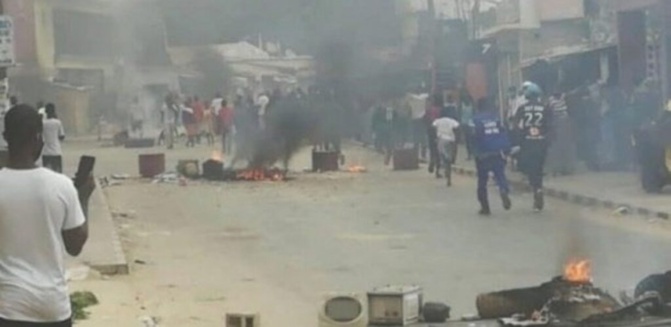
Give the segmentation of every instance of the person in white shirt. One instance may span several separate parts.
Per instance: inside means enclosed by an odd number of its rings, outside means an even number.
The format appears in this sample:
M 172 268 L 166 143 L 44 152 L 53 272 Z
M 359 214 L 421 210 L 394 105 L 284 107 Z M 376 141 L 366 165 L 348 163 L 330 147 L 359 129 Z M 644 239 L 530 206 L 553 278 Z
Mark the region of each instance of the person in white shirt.
M 39 100 L 36 105 L 36 110 L 37 108 L 38 112 L 43 119 L 44 121 L 46 118 L 46 110 L 44 101 L 40 100 Z
M 224 99 L 220 93 L 218 93 L 214 96 L 216 97 L 212 100 L 210 108 L 215 116 L 218 116 L 220 111 L 222 107 L 222 103 Z
M 450 169 L 456 158 L 457 145 L 456 144 L 456 134 L 455 130 L 461 125 L 458 121 L 450 117 L 450 110 L 446 108 L 442 108 L 440 117 L 433 122 L 433 127 L 436 129 L 439 154 L 444 164 L 446 171 L 448 186 L 451 186 L 451 178 L 448 170 Z M 440 179 L 440 170 L 436 170 L 436 176 Z
M 266 121 L 265 119 L 268 107 L 270 100 L 268 96 L 264 94 L 261 94 L 257 99 L 259 125 L 261 129 L 265 129 L 266 125 Z
M 43 121 L 43 132 L 42 134 L 44 142 L 44 148 L 42 154 L 42 160 L 43 166 L 61 174 L 62 172 L 62 150 L 61 143 L 65 138 L 64 130 L 61 122 L 57 117 L 54 103 L 48 103 L 45 108 L 47 119 Z
M 26 105 L 19 105 L 9 111 L 5 117 L 6 128 L 4 135 L 9 147 L 8 165 L 0 173 L 0 225 L 0 326 L 25 326 L 70 327 L 72 315 L 65 274 L 63 249 L 72 256 L 79 255 L 88 237 L 88 227 L 85 214 L 89 198 L 95 187 L 92 176 L 77 189 L 69 178 L 44 168 L 37 167 L 35 163 L 43 149 L 43 121 L 35 109 Z

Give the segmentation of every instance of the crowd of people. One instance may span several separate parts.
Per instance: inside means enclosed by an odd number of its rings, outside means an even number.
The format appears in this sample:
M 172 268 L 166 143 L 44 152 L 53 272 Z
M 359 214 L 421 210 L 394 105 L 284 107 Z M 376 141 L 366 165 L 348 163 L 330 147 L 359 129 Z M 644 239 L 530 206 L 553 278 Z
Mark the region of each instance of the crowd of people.
M 240 90 L 227 97 L 218 92 L 207 102 L 196 96 L 180 95 L 173 93 L 168 94 L 165 98 L 160 111 L 161 130 L 158 137 L 158 145 L 164 145 L 169 149 L 173 149 L 176 143 L 182 140 L 187 148 L 203 144 L 210 146 L 221 144 L 221 153 L 226 154 L 235 154 L 234 162 L 240 159 L 252 160 L 254 148 L 259 147 L 258 142 L 263 138 L 270 138 L 263 133 L 270 133 L 271 127 L 278 138 L 291 133 L 284 131 L 279 132 L 274 129 L 291 129 L 291 126 L 281 126 L 284 119 L 278 115 L 291 115 L 297 124 L 302 121 L 314 127 L 304 131 L 303 137 L 312 140 L 316 149 L 331 150 L 340 152 L 342 110 L 331 93 L 311 88 L 307 92 L 299 87 L 285 92 L 277 88 L 270 92 L 265 91 L 256 93 L 246 90 Z M 141 137 L 143 124 L 140 116 L 133 113 L 144 110 L 138 105 L 131 105 L 130 110 L 130 132 L 136 136 Z
M 487 98 L 481 98 L 473 105 L 472 99 L 467 95 L 452 93 L 446 96 L 436 95 L 428 105 L 424 116 L 429 157 L 429 172 L 441 177 L 441 166 L 446 167 L 447 174 L 457 155 L 457 142 L 465 144 L 468 161 L 474 158 L 478 176 L 477 197 L 481 207 L 479 213 L 483 215 L 491 215 L 491 209 L 487 192 L 487 184 L 491 173 L 499 187 L 503 208 L 509 210 L 512 204 L 509 194 L 510 190 L 506 175 L 506 166 L 509 161 L 516 161 L 518 169 L 527 176 L 533 192 L 533 210 L 540 211 L 544 208 L 543 185 L 544 168 L 554 121 L 552 111 L 542 98 L 542 90 L 535 84 L 528 82 L 523 87 L 522 98 L 514 112 L 507 121 L 503 119 L 500 110 Z M 452 183 L 448 177 L 448 187 Z

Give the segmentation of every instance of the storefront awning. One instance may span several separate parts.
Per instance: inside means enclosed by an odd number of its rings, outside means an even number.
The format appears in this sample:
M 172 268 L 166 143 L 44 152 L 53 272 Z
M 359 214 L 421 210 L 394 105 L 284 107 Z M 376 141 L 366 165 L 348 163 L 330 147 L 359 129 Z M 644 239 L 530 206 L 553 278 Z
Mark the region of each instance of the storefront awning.
M 595 51 L 603 50 L 617 46 L 613 44 L 593 45 L 585 44 L 580 44 L 578 45 L 562 46 L 549 49 L 545 51 L 542 55 L 521 60 L 521 68 L 526 68 L 539 61 L 546 61 L 551 63 L 559 61 L 569 56 L 583 54 Z

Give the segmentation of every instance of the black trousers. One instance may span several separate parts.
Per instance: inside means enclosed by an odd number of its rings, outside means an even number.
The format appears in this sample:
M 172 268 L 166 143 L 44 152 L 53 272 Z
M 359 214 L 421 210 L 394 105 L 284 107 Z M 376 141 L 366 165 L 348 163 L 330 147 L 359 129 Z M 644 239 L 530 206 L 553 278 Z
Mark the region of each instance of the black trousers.
M 7 320 L 0 318 L 0 327 L 71 327 L 73 326 L 71 318 L 65 321 L 52 323 L 41 323 L 27 322 L 15 321 Z
M 43 165 L 43 166 L 50 169 L 55 172 L 62 173 L 62 156 L 49 156 L 45 155 L 42 157 Z
M 438 173 L 441 168 L 441 163 L 438 146 L 437 134 L 434 129 L 429 129 L 427 133 L 428 138 L 429 160 L 429 171 L 433 172 L 434 170 Z
M 525 174 L 533 191 L 543 190 L 543 183 L 544 167 L 547 155 L 547 142 L 543 141 L 525 141 L 522 146 L 519 155 L 518 165 L 521 172 Z

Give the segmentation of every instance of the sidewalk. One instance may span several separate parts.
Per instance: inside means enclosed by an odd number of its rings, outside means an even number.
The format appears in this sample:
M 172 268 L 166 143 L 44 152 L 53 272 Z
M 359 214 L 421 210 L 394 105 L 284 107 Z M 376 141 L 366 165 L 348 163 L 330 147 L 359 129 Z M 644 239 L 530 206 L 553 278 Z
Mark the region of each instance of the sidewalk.
M 82 263 L 106 275 L 129 274 L 129 268 L 118 234 L 106 197 L 104 189 L 98 185 L 90 200 L 89 207 L 89 237 L 81 255 L 76 258 L 69 258 L 68 262 L 68 266 L 76 266 Z
M 68 267 L 79 266 L 83 264 L 106 275 L 129 274 L 129 266 L 123 250 L 117 228 L 114 222 L 105 191 L 99 184 L 98 184 L 90 199 L 88 220 L 89 228 L 89 237 L 81 255 L 76 258 L 69 257 L 67 263 Z M 80 156 L 84 154 L 99 157 L 96 165 L 96 174 L 105 164 L 105 159 L 98 156 L 98 152 L 102 153 L 106 150 L 99 146 L 94 136 L 71 138 L 64 145 L 64 172 L 69 176 L 73 176 L 77 168 Z M 119 156 L 115 152 L 110 152 L 109 156 Z M 115 162 L 111 165 L 119 164 Z
M 546 195 L 584 206 L 599 207 L 613 210 L 617 208 L 626 207 L 633 213 L 652 218 L 670 219 L 671 213 L 671 194 L 648 194 L 642 189 L 637 174 L 632 172 L 584 172 L 573 175 L 554 177 L 546 176 L 544 183 Z M 459 153 L 459 159 L 455 165 L 454 172 L 465 175 L 475 176 L 474 161 L 465 161 L 466 153 L 462 146 Z M 512 185 L 517 188 L 528 189 L 528 185 L 525 178 L 521 174 L 508 170 L 508 177 Z

